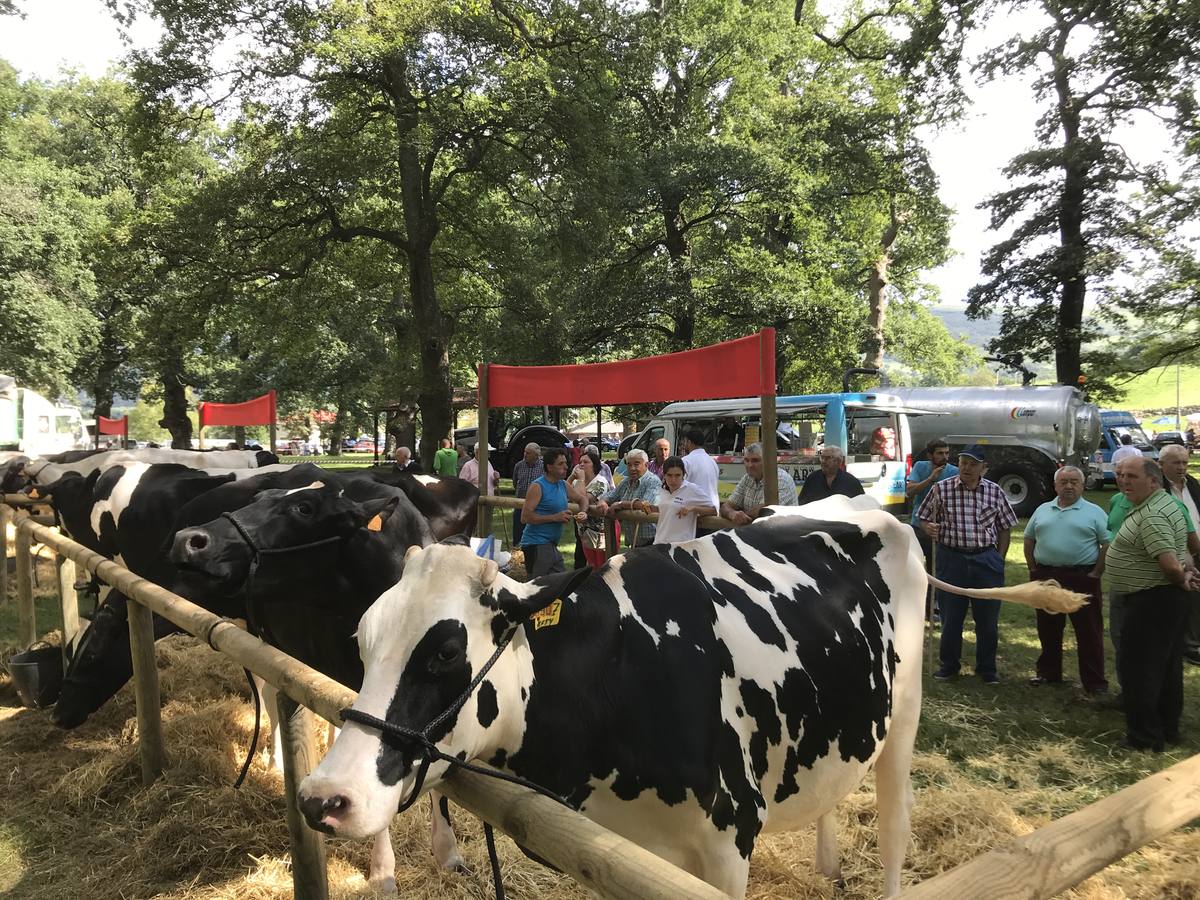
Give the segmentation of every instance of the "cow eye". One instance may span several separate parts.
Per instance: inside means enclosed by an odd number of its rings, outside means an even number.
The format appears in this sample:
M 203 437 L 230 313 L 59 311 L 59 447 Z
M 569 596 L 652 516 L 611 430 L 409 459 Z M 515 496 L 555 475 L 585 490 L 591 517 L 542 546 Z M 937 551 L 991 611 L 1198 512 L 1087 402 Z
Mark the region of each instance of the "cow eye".
M 307 517 L 311 516 L 313 511 L 312 506 L 308 501 L 300 501 L 294 508 L 299 515 Z
M 446 642 L 435 652 L 434 657 L 431 661 L 431 668 L 443 668 L 457 661 L 461 653 L 461 649 L 458 643 L 452 640 Z

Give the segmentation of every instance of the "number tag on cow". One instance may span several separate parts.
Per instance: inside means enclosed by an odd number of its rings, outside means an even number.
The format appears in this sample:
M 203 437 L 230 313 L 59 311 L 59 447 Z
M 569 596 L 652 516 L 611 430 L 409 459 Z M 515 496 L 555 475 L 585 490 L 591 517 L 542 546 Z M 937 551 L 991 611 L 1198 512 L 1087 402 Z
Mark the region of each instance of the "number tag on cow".
M 559 623 L 560 616 L 562 605 L 562 599 L 555 599 L 553 602 L 541 610 L 533 614 L 532 619 L 535 630 L 556 625 Z
M 367 530 L 374 532 L 381 532 L 383 525 L 382 517 L 377 513 L 366 525 Z

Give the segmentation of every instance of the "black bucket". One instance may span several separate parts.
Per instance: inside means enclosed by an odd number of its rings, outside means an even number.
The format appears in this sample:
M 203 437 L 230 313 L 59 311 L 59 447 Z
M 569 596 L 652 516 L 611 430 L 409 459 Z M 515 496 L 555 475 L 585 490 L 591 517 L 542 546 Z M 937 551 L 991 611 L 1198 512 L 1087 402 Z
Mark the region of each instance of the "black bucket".
M 59 697 L 63 678 L 63 661 L 61 648 L 38 642 L 25 651 L 9 658 L 8 666 L 12 679 L 23 704 L 28 707 L 45 708 L 54 704 Z

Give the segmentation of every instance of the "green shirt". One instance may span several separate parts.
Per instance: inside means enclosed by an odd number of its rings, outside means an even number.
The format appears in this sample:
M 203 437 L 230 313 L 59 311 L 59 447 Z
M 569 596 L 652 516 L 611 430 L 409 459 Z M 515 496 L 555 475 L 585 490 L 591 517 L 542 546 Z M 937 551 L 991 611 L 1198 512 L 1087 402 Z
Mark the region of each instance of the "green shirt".
M 1110 502 L 1108 517 L 1108 528 L 1110 539 L 1115 536 L 1133 506 L 1123 493 L 1118 492 Z M 1190 515 L 1185 505 L 1178 498 L 1174 498 L 1184 513 L 1187 524 L 1187 534 L 1196 533 L 1196 523 L 1192 522 Z
M 458 467 L 458 453 L 452 448 L 441 448 L 435 453 L 434 462 L 434 473 L 439 475 L 453 477 L 457 475 Z
M 1188 528 L 1188 516 L 1177 501 L 1162 489 L 1154 491 L 1148 498 L 1129 511 L 1111 543 L 1106 562 L 1113 589 L 1120 593 L 1126 594 L 1171 583 L 1157 562 L 1158 557 L 1165 552 L 1173 552 L 1181 561 L 1185 559 Z

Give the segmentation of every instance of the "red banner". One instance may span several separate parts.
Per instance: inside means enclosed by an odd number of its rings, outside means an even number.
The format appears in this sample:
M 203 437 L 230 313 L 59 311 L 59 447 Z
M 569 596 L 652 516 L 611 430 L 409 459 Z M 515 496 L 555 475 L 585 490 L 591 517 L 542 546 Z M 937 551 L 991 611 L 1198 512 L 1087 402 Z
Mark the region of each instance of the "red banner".
M 230 426 L 259 425 L 268 425 L 276 422 L 276 393 L 273 388 L 266 394 L 252 400 L 239 403 L 224 403 L 200 402 L 198 406 L 198 421 L 201 428 L 212 425 Z
M 120 435 L 128 439 L 128 417 L 126 416 L 119 419 L 112 419 L 102 416 L 97 416 L 97 433 L 108 435 Z
M 775 394 L 775 330 L 767 327 L 757 334 L 699 349 L 645 358 L 594 364 L 525 367 L 487 365 L 487 395 L 480 402 L 490 408 L 548 405 L 571 407 L 745 397 Z

